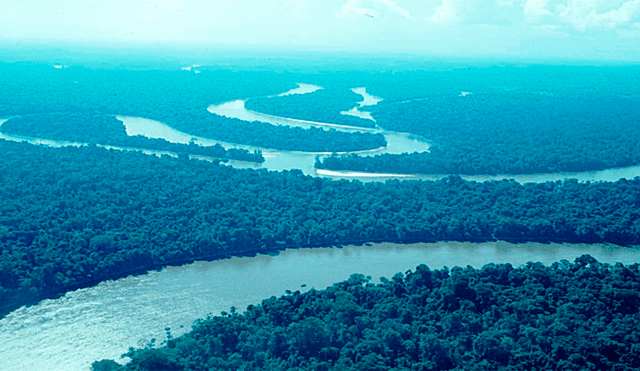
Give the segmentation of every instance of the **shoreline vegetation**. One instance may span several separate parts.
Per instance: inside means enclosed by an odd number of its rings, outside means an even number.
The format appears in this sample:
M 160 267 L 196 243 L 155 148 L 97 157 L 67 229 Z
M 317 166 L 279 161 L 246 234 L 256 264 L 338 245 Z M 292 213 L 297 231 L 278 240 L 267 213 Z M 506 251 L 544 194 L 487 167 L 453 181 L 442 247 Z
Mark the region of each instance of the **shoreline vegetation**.
M 263 163 L 265 160 L 260 151 L 251 152 L 245 149 L 232 148 L 226 149 L 221 145 L 206 146 L 200 145 L 193 141 L 188 144 L 171 143 L 163 139 L 149 138 L 141 135 L 131 136 L 127 135 L 123 122 L 114 116 L 96 112 L 64 112 L 13 117 L 1 124 L 0 129 L 2 133 L 23 137 L 67 141 L 114 146 L 144 150 L 150 150 L 165 151 L 180 154 L 195 155 L 259 163 Z
M 605 242 L 626 245 L 640 244 L 639 198 L 640 178 L 609 183 L 579 183 L 575 180 L 523 185 L 512 181 L 468 182 L 454 176 L 437 181 L 388 181 L 384 183 L 367 183 L 331 180 L 306 176 L 299 171 L 273 172 L 237 169 L 187 158 L 155 157 L 138 153 L 112 151 L 96 147 L 50 148 L 1 140 L 0 145 L 3 155 L 0 195 L 3 199 L 0 222 L 0 275 L 3 315 L 11 308 L 47 297 L 54 297 L 74 288 L 148 269 L 206 258 L 271 252 L 298 246 L 332 246 L 360 242 L 508 241 L 513 242 Z
M 603 370 L 631 370 L 640 367 L 640 355 L 635 349 L 639 337 L 640 265 L 603 264 L 587 254 L 571 263 L 565 260 L 547 266 L 530 262 L 519 268 L 507 264 L 489 264 L 480 269 L 455 267 L 432 270 L 424 264 L 376 284 L 362 274 L 356 274 L 323 290 L 296 291 L 277 298 L 273 296 L 247 308 L 242 314 L 233 307 L 227 312 L 195 321 L 190 333 L 174 338 L 166 327 L 167 340 L 157 347 L 153 340 L 146 347 L 130 348 L 125 355 L 131 359 L 124 367 L 110 359 L 92 363 L 93 371 L 197 370 L 220 369 L 284 370 L 294 368 L 298 370 L 362 369 L 367 370 L 463 369 L 468 370 L 594 369 Z

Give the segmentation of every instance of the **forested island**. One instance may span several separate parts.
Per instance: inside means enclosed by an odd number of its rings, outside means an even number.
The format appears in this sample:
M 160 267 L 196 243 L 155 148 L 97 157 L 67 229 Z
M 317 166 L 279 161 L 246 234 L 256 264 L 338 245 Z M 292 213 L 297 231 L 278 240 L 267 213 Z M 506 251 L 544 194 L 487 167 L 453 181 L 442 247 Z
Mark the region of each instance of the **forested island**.
M 610 242 L 620 244 L 640 244 L 640 179 L 598 183 L 579 183 L 574 180 L 524 185 L 508 180 L 479 183 L 465 181 L 456 176 L 437 181 L 388 181 L 384 183 L 363 183 L 355 181 L 337 181 L 307 176 L 296 170 L 281 172 L 242 170 L 207 162 L 182 158 L 148 156 L 140 153 L 107 150 L 93 146 L 83 147 L 50 148 L 0 140 L 3 159 L 0 165 L 0 278 L 3 315 L 21 305 L 56 296 L 69 290 L 163 266 L 300 247 L 326 246 L 373 241 L 403 242 L 468 241 Z
M 93 371 L 196 370 L 451 370 L 634 370 L 640 368 L 639 341 L 640 270 L 638 263 L 629 266 L 601 264 L 589 255 L 583 255 L 571 263 L 566 260 L 547 266 L 534 262 L 515 268 L 508 264 L 489 264 L 478 270 L 471 267 L 433 270 L 423 263 L 414 270 L 396 274 L 390 279 L 382 278 L 380 284 L 372 284 L 369 277 L 355 275 L 324 290 L 297 291 L 278 298 L 272 297 L 249 307 L 241 314 L 232 307 L 230 312 L 196 321 L 191 332 L 174 339 L 168 328 L 168 341 L 161 347 L 131 348 L 126 355 L 132 360 L 124 367 L 111 360 L 95 361 L 92 366 Z
M 129 148 L 168 151 L 179 154 L 189 154 L 233 159 L 260 163 L 265 161 L 260 151 L 250 152 L 244 149 L 234 148 L 226 149 L 219 144 L 211 146 L 200 146 L 194 141 L 187 145 L 169 142 L 163 139 L 145 137 L 140 135 L 130 136 L 126 133 L 125 126 L 116 117 L 95 112 L 65 112 L 19 116 L 8 120 L 0 126 L 0 132 L 19 136 L 108 145 Z
M 433 143 L 428 152 L 397 155 L 380 155 L 372 157 L 348 156 L 326 158 L 317 167 L 326 169 L 377 172 L 437 174 L 520 174 L 587 171 L 636 165 L 640 162 L 640 144 L 632 138 L 639 136 L 640 97 L 603 96 L 597 97 L 544 95 L 519 92 L 494 93 L 476 93 L 466 96 L 432 97 L 426 100 L 387 105 L 374 112 L 379 125 L 386 129 L 423 135 Z

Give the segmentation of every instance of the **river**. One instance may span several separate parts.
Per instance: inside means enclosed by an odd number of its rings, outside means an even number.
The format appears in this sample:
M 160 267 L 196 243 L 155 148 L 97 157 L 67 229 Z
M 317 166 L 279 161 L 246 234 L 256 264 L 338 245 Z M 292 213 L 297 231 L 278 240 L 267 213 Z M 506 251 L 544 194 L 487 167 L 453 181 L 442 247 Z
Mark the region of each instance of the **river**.
M 516 266 L 532 261 L 540 261 L 546 264 L 563 259 L 571 261 L 582 254 L 589 253 L 601 262 L 629 264 L 640 261 L 640 249 L 601 244 L 547 244 L 531 243 L 515 245 L 504 242 L 474 243 L 439 242 L 439 243 L 406 245 L 386 243 L 338 248 L 323 248 L 286 250 L 275 256 L 264 255 L 207 262 L 199 262 L 179 267 L 169 267 L 142 275 L 101 283 L 96 286 L 67 293 L 64 297 L 53 300 L 45 300 L 35 306 L 20 308 L 0 320 L 0 334 L 3 344 L 0 348 L 0 369 L 5 371 L 46 370 L 88 370 L 92 361 L 106 358 L 126 361 L 119 358 L 131 346 L 143 346 L 155 337 L 159 345 L 165 338 L 164 327 L 170 327 L 173 336 L 177 336 L 189 330 L 194 320 L 225 311 L 234 306 L 241 312 L 250 304 L 256 304 L 273 295 L 283 295 L 287 289 L 305 291 L 311 288 L 322 289 L 332 284 L 347 279 L 353 272 L 372 276 L 376 280 L 382 276 L 390 278 L 397 272 L 404 272 L 423 263 L 433 269 L 471 265 L 478 268 L 490 262 L 508 262 Z

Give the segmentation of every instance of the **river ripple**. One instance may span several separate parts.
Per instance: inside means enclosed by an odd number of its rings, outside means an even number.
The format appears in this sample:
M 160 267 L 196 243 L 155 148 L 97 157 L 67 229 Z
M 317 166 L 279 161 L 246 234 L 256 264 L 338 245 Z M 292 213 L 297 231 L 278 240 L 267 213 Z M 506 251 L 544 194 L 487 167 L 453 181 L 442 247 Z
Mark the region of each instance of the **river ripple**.
M 187 332 L 194 320 L 224 311 L 234 306 L 241 312 L 250 304 L 256 304 L 273 295 L 283 295 L 287 289 L 305 291 L 311 288 L 322 289 L 332 284 L 347 279 L 353 272 L 372 276 L 376 280 L 382 276 L 389 278 L 398 272 L 404 272 L 423 263 L 433 269 L 471 265 L 478 268 L 490 262 L 501 263 L 508 262 L 516 266 L 532 261 L 540 261 L 546 264 L 563 259 L 572 261 L 581 254 L 589 253 L 601 262 L 629 264 L 640 261 L 640 249 L 601 244 L 547 244 L 531 243 L 514 245 L 505 242 L 475 243 L 442 242 L 427 244 L 396 244 L 386 243 L 338 248 L 324 248 L 285 250 L 277 256 L 259 255 L 255 257 L 235 258 L 210 262 L 199 262 L 179 267 L 169 267 L 143 275 L 104 282 L 94 287 L 73 291 L 56 300 L 45 300 L 34 306 L 20 308 L 0 320 L 0 369 L 5 371 L 44 370 L 87 370 L 92 361 L 106 358 L 126 361 L 118 358 L 131 346 L 143 346 L 152 338 L 156 338 L 158 345 L 165 339 L 163 328 L 170 327 L 174 336 Z

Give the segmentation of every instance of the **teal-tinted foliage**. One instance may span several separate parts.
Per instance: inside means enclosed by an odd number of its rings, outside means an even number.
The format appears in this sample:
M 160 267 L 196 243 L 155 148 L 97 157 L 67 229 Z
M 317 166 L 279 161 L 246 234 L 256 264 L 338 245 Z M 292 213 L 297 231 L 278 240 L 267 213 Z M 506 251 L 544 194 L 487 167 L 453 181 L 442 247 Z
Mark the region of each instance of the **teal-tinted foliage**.
M 337 88 L 328 87 L 311 93 L 302 95 L 292 95 L 272 97 L 260 97 L 251 99 L 246 102 L 246 108 L 263 113 L 277 116 L 328 123 L 369 128 L 375 127 L 375 122 L 370 120 L 347 115 L 340 114 L 340 112 L 348 111 L 357 106 L 359 101 L 362 101 L 362 97 L 355 93 L 345 86 Z
M 94 370 L 326 370 L 633 370 L 640 368 L 639 341 L 640 272 L 638 263 L 630 266 L 602 264 L 585 254 L 571 263 L 565 260 L 547 267 L 539 263 L 530 263 L 518 268 L 507 265 L 488 264 L 481 269 L 455 267 L 451 269 L 431 270 L 424 264 L 404 274 L 399 273 L 375 286 L 367 277 L 357 274 L 324 290 L 292 293 L 278 298 L 272 297 L 250 307 L 242 314 L 233 312 L 196 321 L 191 332 L 177 338 L 172 338 L 161 348 L 130 349 L 127 355 L 133 359 L 124 367 L 112 361 L 94 362 Z
M 111 115 L 107 115 L 95 112 L 64 112 L 58 113 L 28 115 L 12 118 L 3 123 L 0 129 L 3 133 L 20 136 L 89 143 L 141 149 L 147 149 L 216 157 L 256 162 L 265 162 L 260 151 L 250 152 L 244 149 L 232 148 L 226 149 L 218 144 L 211 146 L 200 146 L 194 142 L 187 145 L 168 142 L 164 139 L 148 138 L 140 135 L 132 136 L 127 135 L 123 122 Z
M 0 64 L 0 117 L 67 112 L 84 112 L 143 117 L 159 121 L 188 134 L 238 144 L 246 144 L 265 148 L 317 152 L 331 152 L 354 151 L 378 148 L 387 145 L 383 135 L 367 133 L 354 133 L 285 127 L 258 122 L 246 122 L 209 113 L 206 108 L 212 104 L 255 96 L 276 94 L 296 87 L 289 76 L 268 72 L 238 72 L 201 67 L 202 73 L 197 74 L 187 71 L 159 71 L 94 70 L 77 67 L 55 69 L 50 66 L 36 65 Z
M 446 70 L 430 70 L 428 65 L 423 65 L 423 70 L 392 73 L 331 73 L 307 76 L 305 81 L 327 88 L 311 94 L 256 99 L 248 101 L 248 107 L 270 113 L 315 121 L 327 120 L 334 123 L 351 124 L 352 118 L 338 113 L 355 106 L 358 100 L 349 88 L 366 87 L 368 93 L 383 98 L 377 105 L 363 108 L 371 111 L 379 127 L 387 130 L 417 134 L 427 139 L 432 145 L 430 152 L 395 155 L 386 154 L 370 157 L 350 155 L 327 158 L 318 166 L 325 169 L 396 173 L 455 174 L 514 174 L 589 171 L 640 164 L 640 143 L 633 139 L 640 136 L 640 68 L 632 66 L 612 67 L 542 66 L 518 67 L 462 68 Z

